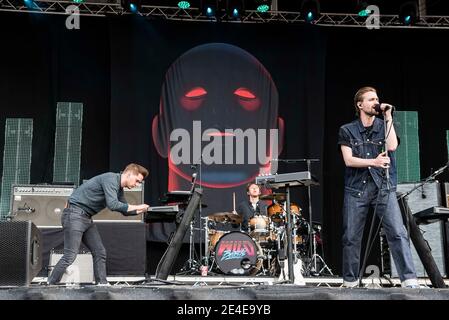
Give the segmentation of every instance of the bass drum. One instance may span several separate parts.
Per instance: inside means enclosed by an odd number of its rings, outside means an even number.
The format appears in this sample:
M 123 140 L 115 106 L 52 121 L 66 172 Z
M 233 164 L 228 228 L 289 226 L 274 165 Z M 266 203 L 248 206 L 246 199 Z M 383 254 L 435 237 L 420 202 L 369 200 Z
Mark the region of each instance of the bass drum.
M 224 274 L 239 275 L 253 275 L 259 272 L 263 263 L 263 252 L 261 247 L 250 236 L 245 233 L 239 232 L 231 232 L 222 236 L 217 243 L 215 247 L 215 258 L 217 266 Z

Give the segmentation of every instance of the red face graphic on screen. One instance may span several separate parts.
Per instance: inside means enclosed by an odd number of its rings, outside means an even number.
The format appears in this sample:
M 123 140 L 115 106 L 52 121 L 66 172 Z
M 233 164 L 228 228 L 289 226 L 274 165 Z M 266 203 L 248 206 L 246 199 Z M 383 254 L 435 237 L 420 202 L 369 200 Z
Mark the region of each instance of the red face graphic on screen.
M 253 180 L 262 170 L 268 172 L 270 163 L 267 158 L 261 159 L 257 154 L 255 163 L 250 159 L 257 147 L 253 143 L 252 150 L 248 145 L 248 140 L 245 141 L 243 155 L 242 150 L 237 148 L 237 140 L 230 144 L 228 139 L 237 139 L 231 131 L 238 129 L 249 133 L 248 128 L 257 134 L 265 130 L 266 138 L 256 135 L 256 142 L 265 147 L 265 155 L 270 156 L 270 129 L 279 129 L 278 134 L 281 142 L 283 130 L 283 122 L 278 116 L 278 92 L 269 73 L 259 61 L 247 52 L 237 47 L 221 43 L 212 43 L 193 48 L 176 60 L 167 72 L 165 81 L 162 88 L 159 114 L 153 120 L 153 141 L 160 155 L 169 159 L 169 190 L 177 189 L 177 180 L 191 181 L 192 168 L 190 164 L 201 162 L 201 182 L 204 186 L 212 188 L 228 188 L 238 186 Z M 181 140 L 171 141 L 170 136 L 177 128 L 189 133 L 190 162 L 174 164 L 172 151 Z M 204 159 L 205 154 L 212 155 L 217 159 L 221 157 L 215 152 L 210 152 L 211 148 L 220 149 L 222 162 L 205 164 Z M 244 157 L 243 163 L 237 160 L 237 154 Z M 204 132 L 208 129 L 214 129 L 211 133 Z M 280 150 L 283 144 L 277 143 Z M 197 129 L 200 122 L 201 129 Z M 194 130 L 194 122 L 197 126 Z

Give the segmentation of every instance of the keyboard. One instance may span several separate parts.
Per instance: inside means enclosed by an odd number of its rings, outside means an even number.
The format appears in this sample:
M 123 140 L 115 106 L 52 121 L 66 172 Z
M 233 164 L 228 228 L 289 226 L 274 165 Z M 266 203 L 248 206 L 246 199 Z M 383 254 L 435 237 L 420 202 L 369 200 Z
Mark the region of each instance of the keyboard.
M 437 222 L 439 220 L 447 220 L 449 217 L 449 208 L 443 207 L 430 207 L 430 208 L 420 211 L 414 214 L 414 217 L 418 219 L 417 223 L 428 224 L 433 222 Z
M 164 213 L 171 212 L 175 212 L 175 213 L 179 212 L 179 206 L 177 205 L 169 205 L 165 206 L 157 206 L 149 207 L 147 211 L 147 212 Z
M 184 190 L 180 191 L 173 191 L 165 193 L 164 196 L 159 199 L 162 203 L 186 203 L 189 201 L 190 197 L 193 194 L 189 191 L 185 191 Z
M 157 206 L 149 207 L 146 213 L 145 212 L 144 221 L 147 222 L 174 222 L 176 219 L 176 217 L 179 212 L 179 206 L 177 205 L 168 205 L 166 206 Z
M 296 172 L 280 174 L 268 175 L 260 176 L 256 177 L 256 184 L 266 184 L 270 188 L 281 188 L 287 186 L 287 185 L 291 187 L 296 186 L 301 186 L 318 185 L 318 182 L 312 176 L 309 171 L 303 171 L 301 172 Z

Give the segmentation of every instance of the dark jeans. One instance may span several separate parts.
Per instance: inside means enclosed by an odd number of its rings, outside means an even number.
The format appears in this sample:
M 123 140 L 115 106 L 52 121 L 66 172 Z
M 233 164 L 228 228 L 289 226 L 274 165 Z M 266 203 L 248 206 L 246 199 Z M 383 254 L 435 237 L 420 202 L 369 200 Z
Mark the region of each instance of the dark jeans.
M 345 191 L 343 211 L 343 280 L 351 282 L 358 280 L 360 268 L 360 261 L 361 243 L 366 220 L 370 206 L 374 209 L 378 196 L 378 188 L 372 179 L 368 179 L 365 183 L 365 187 L 363 192 L 352 191 L 347 189 Z M 395 192 L 382 189 L 376 211 L 377 217 L 383 216 L 382 223 L 387 239 L 390 250 L 401 281 L 416 278 L 415 270 L 412 258 L 408 236 L 402 218 Z
M 106 251 L 104 247 L 99 233 L 90 216 L 83 210 L 70 204 L 69 208 L 64 209 L 61 219 L 64 232 L 64 253 L 62 257 L 56 265 L 48 279 L 48 284 L 55 284 L 60 281 L 67 267 L 71 265 L 75 260 L 77 255 L 82 241 L 91 252 L 93 260 L 94 277 L 97 283 L 107 283 L 106 262 Z

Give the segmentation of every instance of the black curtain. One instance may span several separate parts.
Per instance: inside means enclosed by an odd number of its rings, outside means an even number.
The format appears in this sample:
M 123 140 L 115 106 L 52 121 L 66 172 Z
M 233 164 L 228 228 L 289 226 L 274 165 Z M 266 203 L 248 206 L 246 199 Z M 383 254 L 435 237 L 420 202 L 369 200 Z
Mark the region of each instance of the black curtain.
M 0 83 L 0 150 L 3 150 L 4 140 L 4 127 L 6 118 L 33 118 L 33 141 L 30 183 L 53 183 L 53 165 L 56 103 L 60 101 L 75 102 L 82 102 L 84 106 L 83 128 L 82 133 L 81 180 L 109 170 L 109 142 L 110 108 L 109 43 L 108 30 L 104 19 L 93 18 L 83 19 L 81 30 L 69 30 L 65 28 L 65 17 L 34 14 L 0 12 L 1 37 L 3 45 L 0 51 L 0 68 L 1 72 Z

